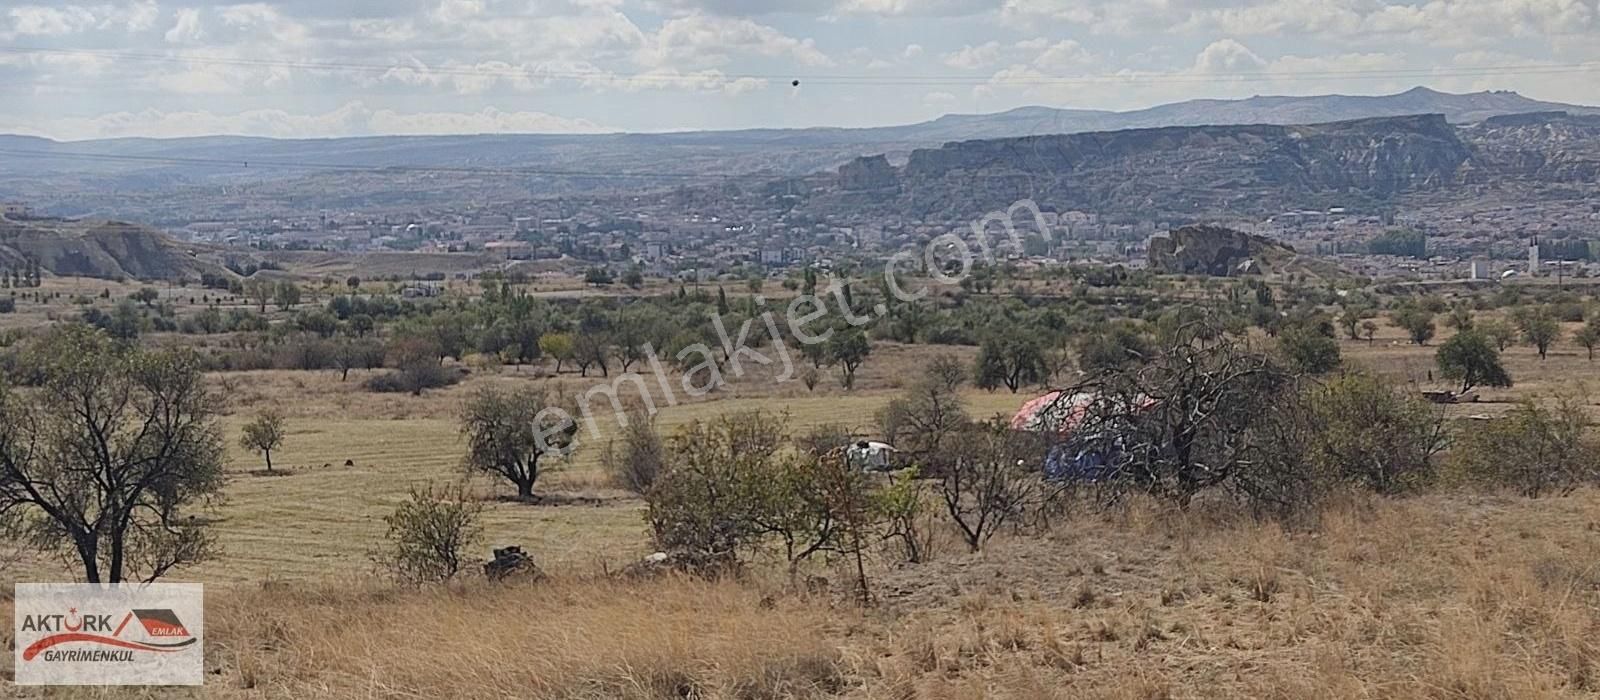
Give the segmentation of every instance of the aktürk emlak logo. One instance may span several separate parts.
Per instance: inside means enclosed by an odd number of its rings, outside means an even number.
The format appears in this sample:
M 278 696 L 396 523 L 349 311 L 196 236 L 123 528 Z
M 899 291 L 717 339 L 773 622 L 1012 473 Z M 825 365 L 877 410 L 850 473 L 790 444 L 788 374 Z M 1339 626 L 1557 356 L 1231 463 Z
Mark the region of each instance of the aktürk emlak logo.
M 112 685 L 116 684 L 197 685 L 203 680 L 203 588 L 198 584 L 152 584 L 144 586 L 102 586 L 83 584 L 17 584 L 15 630 L 17 643 L 16 682 L 22 684 Z

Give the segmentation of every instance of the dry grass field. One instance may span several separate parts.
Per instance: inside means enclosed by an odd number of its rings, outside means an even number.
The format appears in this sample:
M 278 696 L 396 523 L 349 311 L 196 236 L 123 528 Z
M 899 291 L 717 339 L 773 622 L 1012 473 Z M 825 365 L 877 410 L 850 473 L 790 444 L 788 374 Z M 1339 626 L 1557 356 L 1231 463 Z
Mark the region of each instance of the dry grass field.
M 474 581 L 443 589 L 404 590 L 365 580 L 215 585 L 208 587 L 208 683 L 196 697 L 456 698 L 1101 698 L 1555 698 L 1592 696 L 1600 686 L 1600 493 L 1584 491 L 1571 497 L 1538 501 L 1492 496 L 1441 495 L 1396 501 L 1350 501 L 1328 511 L 1316 532 L 1291 532 L 1204 510 L 1178 515 L 1139 503 L 1111 513 L 1068 517 L 1044 537 L 1002 537 L 979 555 L 945 551 L 930 564 L 873 572 L 880 603 L 866 610 L 836 595 L 795 593 L 778 582 L 627 581 L 564 573 L 545 583 L 494 586 Z
M 173 578 L 208 583 L 208 697 L 895 698 L 1188 698 L 1217 697 L 1530 698 L 1600 694 L 1600 491 L 1542 500 L 1450 493 L 1400 500 L 1359 499 L 1337 505 L 1311 531 L 1293 532 L 1203 508 L 1177 516 L 1137 502 L 1119 511 L 1066 516 L 1044 537 L 1003 534 L 979 555 L 948 541 L 931 563 L 871 570 L 879 604 L 863 609 L 844 591 L 801 593 L 767 571 L 740 582 L 624 581 L 606 575 L 649 550 L 640 501 L 607 485 L 597 459 L 612 423 L 539 482 L 540 505 L 501 500 L 512 489 L 479 476 L 473 486 L 487 502 L 485 545 L 520 544 L 553 576 L 539 584 L 491 585 L 477 579 L 430 591 L 398 588 L 373 576 L 368 553 L 382 542 L 386 516 L 415 484 L 458 478 L 463 450 L 455 417 L 466 394 L 489 383 L 553 383 L 573 392 L 600 380 L 508 367 L 480 368 L 462 385 L 417 396 L 371 394 L 333 372 L 245 371 L 212 377 L 227 397 L 231 481 L 212 515 L 222 556 Z M 758 373 L 710 395 L 663 407 L 657 422 L 665 434 L 692 420 L 757 408 L 786 415 L 791 434 L 832 422 L 870 433 L 873 415 L 937 353 L 973 351 L 879 344 L 848 393 L 830 376 L 814 391 Z M 1600 374 L 1581 349 L 1563 343 L 1545 360 L 1520 345 L 1504 356 L 1517 386 L 1450 409 L 1455 417 L 1498 413 L 1516 399 L 1586 389 Z M 1400 330 L 1385 325 L 1374 342 L 1341 342 L 1347 361 L 1426 386 L 1435 348 L 1407 344 Z M 288 439 L 273 459 L 281 474 L 265 475 L 258 457 L 236 447 L 240 424 L 268 406 L 288 416 Z M 976 417 L 1011 412 L 1030 395 L 967 390 L 964 397 Z M 9 568 L 14 580 L 50 580 L 64 575 L 52 561 L 29 560 Z

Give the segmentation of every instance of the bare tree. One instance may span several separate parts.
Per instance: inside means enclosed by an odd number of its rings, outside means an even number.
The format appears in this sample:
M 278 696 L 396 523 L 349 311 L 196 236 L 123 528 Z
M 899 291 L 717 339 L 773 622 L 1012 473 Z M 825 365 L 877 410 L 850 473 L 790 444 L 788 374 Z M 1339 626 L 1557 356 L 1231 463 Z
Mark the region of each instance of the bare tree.
M 1041 481 L 1038 471 L 1030 467 L 1040 464 L 1044 455 L 1041 442 L 1036 435 L 1012 431 L 1002 422 L 996 421 L 971 427 L 954 442 L 955 455 L 941 476 L 939 490 L 947 511 L 961 531 L 970 549 L 976 552 L 1007 521 L 1021 516 L 1041 493 Z
M 944 448 L 949 437 L 971 421 L 951 378 L 935 368 L 905 391 L 901 396 L 890 401 L 877 415 L 879 426 L 886 440 L 924 466 L 928 474 L 936 474 L 949 464 L 951 453 Z
M 174 568 L 200 561 L 211 553 L 213 541 L 202 524 L 189 517 L 190 508 L 218 494 L 224 483 L 222 439 L 215 423 L 220 401 L 207 387 L 194 354 L 120 349 L 102 334 L 81 325 L 56 329 L 31 355 L 41 386 L 25 396 L 0 389 L 0 516 L 19 513 L 30 542 L 42 550 L 60 552 L 81 564 L 85 582 L 153 581 Z
M 1256 418 L 1272 409 L 1272 400 L 1290 376 L 1265 353 L 1253 349 L 1247 341 L 1207 332 L 1202 321 L 1173 334 L 1150 361 L 1140 366 L 1111 368 L 1062 393 L 1063 397 L 1091 397 L 1074 432 L 1074 452 L 1096 454 L 1106 461 L 1104 484 L 1114 489 L 1133 487 L 1187 504 L 1196 493 L 1225 482 L 1239 465 L 1248 460 L 1254 445 L 1251 428 Z

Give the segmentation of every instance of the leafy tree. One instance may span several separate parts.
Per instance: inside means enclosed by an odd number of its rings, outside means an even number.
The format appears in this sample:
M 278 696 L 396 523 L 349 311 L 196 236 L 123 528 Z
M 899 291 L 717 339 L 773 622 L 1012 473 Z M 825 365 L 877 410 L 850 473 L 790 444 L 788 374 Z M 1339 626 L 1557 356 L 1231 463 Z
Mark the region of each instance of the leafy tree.
M 1445 321 L 1445 325 L 1459 332 L 1472 330 L 1474 326 L 1474 319 L 1472 314 L 1470 308 L 1464 305 L 1458 305 L 1450 309 Z
M 20 514 L 29 542 L 76 557 L 88 583 L 114 583 L 155 580 L 175 568 L 201 561 L 211 554 L 213 541 L 202 522 L 189 517 L 191 508 L 219 494 L 224 483 L 223 444 L 216 423 L 221 401 L 206 385 L 197 356 L 184 352 L 120 349 L 104 335 L 79 325 L 56 328 L 28 356 L 37 377 L 38 389 L 24 395 L 0 389 L 0 514 Z
M 578 426 L 572 417 L 574 413 L 550 390 L 542 388 L 503 389 L 487 386 L 472 394 L 465 403 L 461 419 L 461 430 L 468 443 L 468 453 L 463 462 L 468 470 L 497 474 L 516 485 L 518 499 L 527 500 L 533 498 L 533 489 L 542 472 L 540 462 L 546 455 L 561 454 L 572 444 Z
M 607 333 L 601 332 L 592 332 L 582 331 L 573 336 L 572 359 L 579 367 L 581 376 L 587 377 L 587 372 L 591 366 L 597 366 L 604 376 L 609 376 L 609 368 L 608 361 L 614 351 Z
M 301 302 L 301 291 L 298 285 L 288 280 L 281 280 L 274 289 L 274 302 L 280 310 L 287 311 Z
M 272 472 L 271 452 L 282 445 L 285 435 L 284 417 L 276 411 L 270 409 L 263 412 L 243 427 L 240 445 L 244 449 L 260 453 L 264 456 L 267 471 Z
M 357 337 L 364 337 L 369 333 L 373 331 L 375 327 L 375 320 L 371 315 L 365 314 L 354 314 L 349 317 L 348 323 L 350 331 L 357 335 Z
M 993 390 L 1003 384 L 1014 394 L 1021 386 L 1036 384 L 1044 381 L 1048 373 L 1043 351 L 1037 341 L 1014 330 L 1007 330 L 992 336 L 984 341 L 975 360 L 974 371 L 975 384 L 982 389 Z
M 1428 341 L 1434 337 L 1436 330 L 1433 314 L 1418 306 L 1408 306 L 1391 313 L 1391 319 L 1394 324 L 1407 332 L 1412 343 L 1419 345 L 1426 345 Z
M 1475 326 L 1476 330 L 1492 343 L 1497 351 L 1503 352 L 1514 343 L 1517 337 L 1517 329 L 1502 319 L 1488 319 L 1477 322 Z
M 1370 345 L 1373 343 L 1375 335 L 1379 328 L 1377 323 L 1371 320 L 1364 320 L 1361 324 L 1362 335 Z
M 592 286 L 608 286 L 614 283 L 614 279 L 610 271 L 603 267 L 596 266 L 587 269 L 584 276 L 584 282 Z
M 1501 363 L 1499 352 L 1480 331 L 1468 331 L 1457 334 L 1440 346 L 1436 354 L 1436 362 L 1444 378 L 1461 382 L 1461 392 L 1466 392 L 1477 386 L 1510 387 L 1513 381 Z
M 1542 361 L 1546 358 L 1549 349 L 1560 336 L 1561 330 L 1558 320 L 1548 307 L 1541 306 L 1522 309 L 1516 316 L 1516 320 L 1526 342 L 1534 346 Z
M 275 286 L 272 281 L 262 278 L 253 278 L 244 283 L 244 294 L 258 305 L 258 313 L 265 313 L 267 304 L 274 298 Z
M 1600 343 L 1600 317 L 1589 319 L 1585 325 L 1575 332 L 1573 338 L 1574 342 L 1586 349 L 1589 362 L 1593 362 L 1595 349 Z
M 482 539 L 481 515 L 485 507 L 468 492 L 464 482 L 444 487 L 412 487 L 409 498 L 383 519 L 388 526 L 387 548 L 374 554 L 373 559 L 402 582 L 413 584 L 448 581 L 463 568 L 471 549 Z
M 601 463 L 616 486 L 640 495 L 648 493 L 667 466 L 665 444 L 656 428 L 653 416 L 642 410 L 635 410 L 627 414 L 618 445 L 616 439 L 608 443 L 601 457 Z
M 1426 258 L 1426 236 L 1420 232 L 1408 230 L 1392 230 L 1379 235 L 1368 242 L 1368 248 L 1369 252 L 1376 255 L 1389 255 L 1419 258 Z
M 640 289 L 644 283 L 644 277 L 641 269 L 637 266 L 631 266 L 624 274 L 621 281 L 630 288 L 635 289 Z
M 575 359 L 575 344 L 572 334 L 564 333 L 550 333 L 539 337 L 538 346 L 543 354 L 556 360 L 555 371 L 559 374 L 563 363 Z
M 362 281 L 358 276 L 351 276 L 346 279 L 345 284 L 353 294 L 358 291 L 361 285 Z
M 152 287 L 143 287 L 130 295 L 130 298 L 145 305 L 147 308 L 153 306 L 160 296 L 159 291 Z
M 856 329 L 848 329 L 835 332 L 826 343 L 827 355 L 829 362 L 839 367 L 841 374 L 841 384 L 847 390 L 853 388 L 856 370 L 864 363 L 871 350 L 868 340 L 864 332 Z
M 1370 312 L 1366 309 L 1352 306 L 1344 308 L 1338 317 L 1339 326 L 1344 330 L 1348 339 L 1353 340 L 1359 339 L 1358 332 L 1363 320 L 1367 318 Z
M 1279 349 L 1292 367 L 1307 374 L 1325 374 L 1338 368 L 1341 362 L 1340 353 L 1337 341 L 1328 335 L 1321 332 L 1314 326 L 1306 324 L 1293 324 L 1281 331 L 1278 337 Z
M 1078 364 L 1084 371 L 1112 370 L 1143 362 L 1153 354 L 1151 339 L 1135 327 L 1124 323 L 1119 323 L 1106 330 L 1085 336 L 1078 342 Z

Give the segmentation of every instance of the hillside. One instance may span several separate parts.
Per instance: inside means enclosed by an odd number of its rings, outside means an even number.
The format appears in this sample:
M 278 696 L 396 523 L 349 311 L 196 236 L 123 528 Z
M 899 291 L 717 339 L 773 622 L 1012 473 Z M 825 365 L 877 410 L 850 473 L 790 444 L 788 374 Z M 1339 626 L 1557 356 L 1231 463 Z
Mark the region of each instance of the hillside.
M 1586 192 L 1600 172 L 1600 117 L 1550 112 L 1498 117 L 1460 128 L 1439 114 L 1376 118 L 1318 124 L 1175 127 L 963 141 L 912 151 L 906 164 L 896 169 L 882 155 L 849 162 L 804 204 L 810 212 L 854 208 L 892 215 L 931 217 L 1002 208 L 1024 197 L 1050 208 L 1191 221 L 1222 215 L 1269 215 L 1291 209 L 1351 206 L 1377 210 L 1411 196 L 1427 195 L 1452 200 L 1484 196 L 1478 185 L 1506 188 L 1522 199 Z
M 221 272 L 222 266 L 205 258 L 200 251 L 190 248 L 166 235 L 143 226 L 113 221 L 77 221 L 57 219 L 38 219 L 16 220 L 0 217 L 0 270 L 19 267 L 36 260 L 43 269 L 58 276 L 77 276 L 107 279 L 128 278 L 146 280 L 163 280 L 197 276 L 205 272 Z

